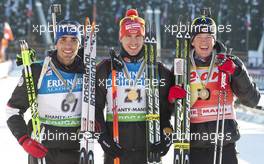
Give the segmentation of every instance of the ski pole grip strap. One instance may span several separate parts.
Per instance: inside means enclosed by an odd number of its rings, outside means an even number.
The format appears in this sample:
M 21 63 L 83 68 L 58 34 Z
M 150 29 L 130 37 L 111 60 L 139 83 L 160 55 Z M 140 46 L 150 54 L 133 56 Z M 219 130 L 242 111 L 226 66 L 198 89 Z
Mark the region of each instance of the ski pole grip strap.
M 18 140 L 20 145 L 22 145 L 23 144 L 25 140 L 29 138 L 27 134 L 24 135 Z

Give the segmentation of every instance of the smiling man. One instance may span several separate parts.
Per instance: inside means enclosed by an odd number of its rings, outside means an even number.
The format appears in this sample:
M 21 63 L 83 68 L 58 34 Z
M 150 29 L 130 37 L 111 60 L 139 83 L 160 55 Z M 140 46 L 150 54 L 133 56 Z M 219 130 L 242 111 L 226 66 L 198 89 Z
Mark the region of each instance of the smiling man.
M 213 19 L 207 16 L 201 16 L 193 20 L 192 25 L 192 47 L 190 55 L 191 61 L 191 118 L 191 133 L 195 135 L 205 135 L 214 136 L 206 139 L 202 138 L 198 139 L 194 137 L 191 141 L 190 162 L 192 164 L 212 164 L 214 160 L 214 146 L 217 121 L 218 101 L 220 89 L 220 82 L 219 78 L 220 72 L 226 73 L 228 77 L 228 82 L 225 90 L 226 92 L 226 97 L 221 96 L 220 101 L 225 101 L 225 126 L 224 134 L 219 134 L 224 137 L 222 164 L 236 164 L 238 163 L 236 155 L 235 143 L 240 137 L 236 121 L 235 110 L 233 105 L 235 97 L 236 96 L 242 104 L 252 107 L 257 106 L 260 96 L 255 84 L 251 80 L 242 61 L 232 54 L 223 55 L 227 53 L 224 45 L 218 41 L 216 36 L 217 32 L 216 24 Z M 222 122 L 222 118 L 220 115 L 220 126 Z M 219 153 L 218 154 L 216 159 L 219 159 Z M 219 151 L 219 144 L 217 150 Z
M 74 21 L 64 20 L 58 24 L 55 43 L 56 50 L 50 51 L 45 60 L 50 62 L 33 63 L 31 66 L 37 97 L 38 110 L 41 127 L 41 135 L 43 139 L 41 143 L 34 140 L 30 137 L 32 132 L 32 125 L 30 121 L 27 126 L 26 124 L 23 115 L 29 107 L 27 96 L 26 80 L 23 74 L 19 83 L 8 102 L 7 113 L 8 118 L 7 122 L 8 126 L 13 134 L 27 153 L 29 154 L 29 164 L 38 164 L 37 159 L 45 158 L 47 164 L 63 163 L 68 164 L 77 164 L 79 159 L 79 141 L 77 135 L 80 127 L 81 107 L 81 97 L 83 65 L 81 57 L 81 51 L 79 51 L 81 43 L 81 36 L 78 30 L 80 24 Z M 71 139 L 72 136 L 77 139 Z M 43 74 L 41 72 L 43 68 Z
M 144 47 L 143 49 L 145 34 L 145 21 L 138 14 L 137 10 L 133 9 L 129 9 L 126 13 L 126 15 L 120 22 L 119 38 L 121 45 L 121 50 L 119 56 L 115 56 L 110 59 L 103 61 L 97 66 L 97 73 L 96 106 L 96 120 L 100 126 L 101 133 L 99 141 L 105 153 L 105 164 L 112 164 L 115 157 L 120 157 L 120 164 L 147 164 L 146 153 L 146 105 L 145 74 Z M 162 134 L 163 130 L 165 129 L 171 132 L 170 115 L 169 103 L 167 99 L 169 87 L 172 85 L 172 80 L 173 74 L 160 63 L 158 63 L 159 74 L 159 78 L 163 79 L 164 85 L 159 87 L 160 109 L 160 129 Z M 116 143 L 113 139 L 113 125 L 112 98 L 112 88 L 111 84 L 106 86 L 100 85 L 100 81 L 107 79 L 107 81 L 111 81 L 112 77 L 111 70 L 111 62 L 117 70 L 117 98 L 119 133 L 119 143 Z M 167 153 L 171 144 L 170 140 L 163 135 L 161 135 L 161 142 L 153 144 L 152 150 L 163 156 Z M 107 106 L 106 119 L 104 117 L 104 112 L 105 106 Z

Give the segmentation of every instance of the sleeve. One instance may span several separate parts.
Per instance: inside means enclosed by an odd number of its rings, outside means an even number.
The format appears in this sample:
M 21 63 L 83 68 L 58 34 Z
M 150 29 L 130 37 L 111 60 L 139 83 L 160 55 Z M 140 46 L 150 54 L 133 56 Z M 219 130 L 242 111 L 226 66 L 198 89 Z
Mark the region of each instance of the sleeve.
M 260 98 L 260 94 L 257 88 L 255 83 L 253 82 L 246 69 L 246 68 L 241 60 L 237 57 L 233 57 L 232 61 L 233 60 L 237 67 L 235 72 L 233 76 L 231 76 L 231 87 L 233 92 L 238 98 L 240 102 L 244 105 L 251 107 L 255 107 L 258 103 Z
M 7 116 L 7 124 L 13 135 L 18 139 L 24 135 L 28 133 L 27 128 L 26 122 L 25 121 L 23 115 L 29 107 L 27 90 L 26 85 L 25 75 L 23 70 L 19 81 L 15 89 L 12 94 L 12 95 L 7 104 L 6 114 Z M 36 86 L 37 88 L 37 83 L 41 68 L 40 66 L 33 64 L 31 68 L 32 68 L 33 79 L 35 88 L 35 93 L 37 93 Z
M 107 75 L 109 74 L 110 68 L 110 60 L 105 60 L 103 61 L 97 65 L 96 70 L 97 71 L 96 76 L 96 100 L 95 109 L 96 109 L 95 113 L 96 127 L 97 125 L 96 131 L 99 132 L 103 132 L 107 130 L 106 128 L 106 124 L 104 116 L 104 110 L 106 102 L 106 96 L 107 92 L 106 85 Z
M 171 105 L 167 99 L 170 87 L 173 85 L 173 75 L 171 71 L 170 71 L 166 68 L 160 63 L 159 62 L 159 67 L 160 83 L 159 90 L 160 108 L 160 118 L 161 130 L 166 127 L 168 127 L 172 128 L 172 126 L 170 122 L 171 116 L 173 109 L 173 105 Z

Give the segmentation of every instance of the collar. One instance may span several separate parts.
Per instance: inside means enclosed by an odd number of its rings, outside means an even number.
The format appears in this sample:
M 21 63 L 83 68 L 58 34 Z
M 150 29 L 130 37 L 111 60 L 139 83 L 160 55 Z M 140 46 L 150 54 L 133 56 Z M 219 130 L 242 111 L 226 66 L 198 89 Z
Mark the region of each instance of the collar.
M 194 56 L 194 60 L 201 63 L 206 63 L 210 62 L 212 57 L 212 53 L 207 57 L 206 58 L 202 58 L 195 53 Z

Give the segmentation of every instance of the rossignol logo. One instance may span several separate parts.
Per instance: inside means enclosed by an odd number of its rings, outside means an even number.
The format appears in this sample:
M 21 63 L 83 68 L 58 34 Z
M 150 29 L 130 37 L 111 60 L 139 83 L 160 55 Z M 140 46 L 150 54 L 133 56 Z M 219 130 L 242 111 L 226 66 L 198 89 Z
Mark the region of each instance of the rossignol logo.
M 91 53 L 93 52 L 93 47 L 92 45 L 94 45 L 96 41 L 94 35 L 92 38 L 92 42 L 91 46 L 88 52 L 85 51 L 84 60 L 85 66 L 84 83 L 84 102 L 88 103 L 90 100 L 90 104 L 94 106 L 95 106 L 95 93 L 96 69 L 96 59 L 91 57 Z M 89 42 L 88 44 L 90 44 Z
M 91 69 L 92 67 L 91 72 L 91 84 L 90 89 L 91 95 L 90 104 L 95 106 L 95 84 L 96 78 L 95 80 L 96 76 L 96 63 L 95 59 L 92 59 L 91 64 L 92 66 Z
M 84 99 L 83 99 L 87 104 L 89 100 L 89 93 L 90 95 L 90 103 L 91 105 L 95 105 L 95 83 L 96 67 L 96 63 L 95 59 L 91 58 L 88 56 L 84 58 L 85 62 L 85 70 L 86 74 L 84 76 Z M 90 68 L 90 64 L 91 62 L 91 66 Z M 89 84 L 91 85 L 89 88 Z M 90 81 L 91 83 L 88 82 Z M 91 80 L 90 78 L 91 76 Z

